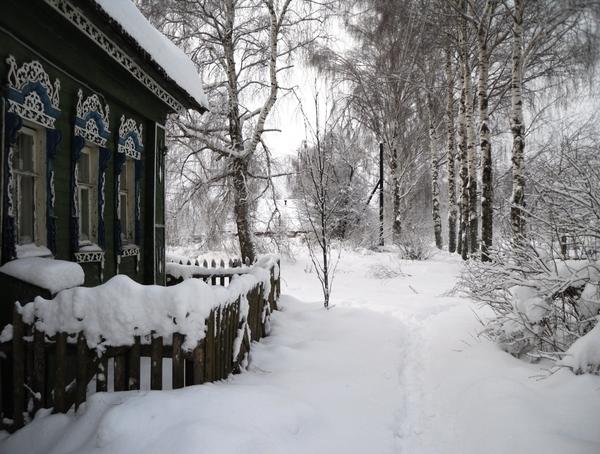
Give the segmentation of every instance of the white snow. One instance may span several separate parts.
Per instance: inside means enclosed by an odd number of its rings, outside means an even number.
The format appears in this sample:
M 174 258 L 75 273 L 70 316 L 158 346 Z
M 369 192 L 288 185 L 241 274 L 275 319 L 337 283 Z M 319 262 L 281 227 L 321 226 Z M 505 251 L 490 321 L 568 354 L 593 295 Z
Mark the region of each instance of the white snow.
M 198 102 L 202 106 L 208 108 L 209 104 L 202 87 L 202 83 L 194 63 L 189 59 L 187 55 L 151 24 L 136 7 L 134 2 L 129 0 L 93 0 L 123 28 L 152 58 L 165 72 L 165 73 Z
M 575 373 L 596 373 L 600 371 L 600 323 L 597 322 L 595 327 L 586 334 L 574 342 L 572 346 L 567 351 L 565 356 L 560 362 L 561 365 L 571 368 Z
M 78 286 L 83 285 L 85 276 L 83 270 L 79 264 L 73 262 L 39 257 L 29 257 L 10 261 L 0 267 L 0 272 L 37 286 L 48 290 L 52 295 L 62 290 Z
M 449 294 L 462 265 L 460 259 L 441 254 L 426 262 L 399 261 L 393 253 L 365 253 L 344 252 L 339 266 L 329 311 L 322 310 L 319 284 L 306 256 L 300 256 L 296 262 L 283 261 L 281 310 L 273 313 L 271 336 L 253 345 L 249 370 L 228 380 L 174 391 L 95 394 L 78 414 L 58 415 L 42 414 L 26 427 L 0 443 L 0 453 L 157 453 L 366 454 L 417 453 L 421 454 L 538 453 L 597 454 L 600 450 L 600 376 L 575 375 L 563 367 L 550 376 L 546 370 L 548 363 L 529 364 L 513 358 L 488 341 L 475 335 L 482 328 L 472 311 L 485 318 L 493 315 L 478 309 L 470 300 Z M 384 265 L 390 270 L 383 275 L 371 271 Z
M 29 244 L 16 245 L 16 253 L 18 258 L 37 257 L 51 257 L 52 253 L 47 247 L 43 246 L 38 246 L 34 243 L 27 243 Z
M 534 323 L 540 322 L 547 314 L 549 310 L 549 305 L 539 295 L 537 288 L 519 285 L 509 289 L 512 299 L 512 304 L 515 310 L 526 317 L 529 322 Z
M 64 290 L 50 300 L 39 297 L 23 307 L 23 319 L 30 323 L 36 320 L 36 327 L 51 336 L 60 331 L 72 334 L 84 333 L 89 347 L 101 350 L 108 346 L 132 345 L 136 336 L 140 336 L 142 343 L 150 341 L 152 334 L 163 337 L 166 344 L 170 344 L 173 332 L 185 335 L 183 348 L 190 350 L 205 336 L 205 322 L 213 308 L 233 302 L 261 282 L 267 297 L 270 290 L 270 272 L 256 265 L 247 274 L 234 277 L 228 287 L 211 286 L 198 279 L 189 279 L 177 285 L 169 287 L 150 285 L 141 285 L 125 275 L 117 275 L 102 285 L 90 288 L 80 287 Z

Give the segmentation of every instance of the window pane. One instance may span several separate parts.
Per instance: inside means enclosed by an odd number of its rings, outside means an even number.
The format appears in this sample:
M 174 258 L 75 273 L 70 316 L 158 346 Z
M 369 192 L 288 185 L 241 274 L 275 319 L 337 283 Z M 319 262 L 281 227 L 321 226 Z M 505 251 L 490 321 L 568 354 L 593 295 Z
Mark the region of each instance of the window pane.
M 82 152 L 78 164 L 78 178 L 79 182 L 86 183 L 90 183 L 90 154 Z
M 120 193 L 120 209 L 121 231 L 121 236 L 123 240 L 129 238 L 127 208 L 128 208 L 127 197 L 127 193 Z
M 80 208 L 80 240 L 89 240 L 90 238 L 90 192 L 88 188 L 80 188 L 80 194 L 79 198 Z
M 34 216 L 35 190 L 34 177 L 32 176 L 21 175 L 19 178 L 19 184 L 18 217 L 18 223 L 19 229 L 18 233 L 19 237 L 19 243 L 23 244 L 34 242 Z
M 128 161 L 126 161 L 122 168 L 120 176 L 120 185 L 121 189 L 125 191 L 127 190 L 128 178 L 127 172 L 128 166 Z
M 13 160 L 14 158 L 13 167 L 17 170 L 34 172 L 34 140 L 32 136 L 24 133 L 18 133 Z

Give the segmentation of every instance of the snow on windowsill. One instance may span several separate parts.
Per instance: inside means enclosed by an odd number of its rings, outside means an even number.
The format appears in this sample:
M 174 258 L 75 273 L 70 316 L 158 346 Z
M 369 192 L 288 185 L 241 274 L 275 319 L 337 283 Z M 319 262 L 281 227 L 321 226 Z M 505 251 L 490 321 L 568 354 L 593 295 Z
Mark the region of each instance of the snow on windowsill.
M 14 260 L 7 263 L 0 267 L 0 272 L 36 286 L 46 289 L 52 294 L 58 293 L 59 291 L 83 285 L 85 276 L 81 266 L 73 262 L 40 257 L 28 257 Z
M 38 257 L 52 257 L 52 253 L 47 247 L 43 246 L 39 246 L 34 243 L 27 243 L 29 244 L 17 245 L 16 250 L 17 258 Z
M 102 248 L 96 244 L 88 242 L 84 243 L 80 243 L 79 246 L 79 252 L 103 252 Z

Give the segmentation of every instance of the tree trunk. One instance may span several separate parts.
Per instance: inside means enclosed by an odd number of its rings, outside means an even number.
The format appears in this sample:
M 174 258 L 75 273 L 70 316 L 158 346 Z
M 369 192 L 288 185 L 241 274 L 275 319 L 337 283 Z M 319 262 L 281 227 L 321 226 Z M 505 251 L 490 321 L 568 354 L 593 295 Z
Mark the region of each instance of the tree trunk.
M 234 206 L 237 229 L 241 255 L 243 260 L 249 259 L 252 264 L 255 259 L 255 249 L 253 241 L 249 217 L 248 203 L 249 197 L 246 179 L 247 171 L 247 163 L 244 159 L 234 158 L 232 162 L 233 172 L 234 202 Z
M 439 173 L 438 164 L 439 159 L 437 149 L 437 141 L 435 129 L 433 121 L 433 106 L 430 94 L 428 92 L 427 97 L 429 120 L 429 141 L 431 161 L 432 206 L 432 218 L 433 222 L 436 247 L 441 250 L 443 248 L 442 231 L 442 226 L 440 214 L 439 189 L 439 184 L 438 177 Z
M 511 92 L 511 130 L 513 138 L 512 155 L 512 172 L 513 182 L 511 216 L 511 224 L 514 244 L 522 243 L 525 233 L 525 218 L 524 214 L 525 202 L 524 151 L 525 147 L 524 134 L 522 95 L 523 65 L 523 17 L 525 0 L 514 0 L 513 25 L 512 71 Z
M 460 252 L 463 259 L 466 260 L 469 254 L 469 236 L 468 232 L 469 220 L 469 176 L 468 172 L 469 168 L 468 155 L 468 116 L 470 116 L 468 110 L 470 91 L 470 77 L 468 61 L 468 50 L 466 40 L 466 27 L 463 20 L 459 32 L 459 47 L 460 53 L 462 85 L 459 112 L 459 144 L 460 168 L 459 176 L 461 189 L 460 196 Z M 463 7 L 467 4 L 463 0 Z
M 392 181 L 393 191 L 393 235 L 394 243 L 398 244 L 400 241 L 402 230 L 402 224 L 400 214 L 400 184 L 398 176 L 398 154 L 395 145 L 392 150 L 392 158 L 390 162 L 391 177 Z
M 469 251 L 472 255 L 477 253 L 479 248 L 478 233 L 477 173 L 477 162 L 475 138 L 475 133 L 473 121 L 474 104 L 472 96 L 470 69 L 469 70 L 468 76 L 467 109 L 467 150 L 468 172 L 468 193 L 469 203 L 468 227 L 469 233 Z
M 456 159 L 455 140 L 454 111 L 454 75 L 452 65 L 452 54 L 449 48 L 446 51 L 446 69 L 447 91 L 446 117 L 447 135 L 447 153 L 448 157 L 447 161 L 448 183 L 448 250 L 452 253 L 456 252 L 457 245 L 456 240 L 457 204 L 456 203 L 456 190 L 455 163 Z
M 488 24 L 489 18 L 493 11 L 494 6 L 493 2 L 488 2 L 484 14 L 483 18 L 478 28 L 478 49 L 479 57 L 478 61 L 479 71 L 478 89 L 479 109 L 480 137 L 481 162 L 482 168 L 482 196 L 481 207 L 482 211 L 481 242 L 482 261 L 488 261 L 489 257 L 488 252 L 493 242 L 493 196 L 492 153 L 489 124 L 488 101 L 489 51 L 487 45 Z

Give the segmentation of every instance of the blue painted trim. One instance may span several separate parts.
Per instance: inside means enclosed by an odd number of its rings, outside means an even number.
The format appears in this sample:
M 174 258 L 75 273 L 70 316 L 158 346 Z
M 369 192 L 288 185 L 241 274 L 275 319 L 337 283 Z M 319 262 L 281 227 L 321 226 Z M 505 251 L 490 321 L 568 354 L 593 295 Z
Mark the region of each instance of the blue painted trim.
M 4 153 L 4 186 L 3 190 L 4 194 L 3 199 L 3 229 L 2 233 L 3 237 L 2 246 L 2 264 L 17 257 L 16 256 L 16 228 L 14 216 L 9 216 L 9 211 L 12 211 L 11 200 L 9 196 L 12 192 L 12 186 L 13 182 L 9 164 L 9 150 L 16 142 L 18 132 L 21 128 L 23 123 L 21 118 L 17 115 L 13 113 L 5 112 L 5 137 L 6 137 Z

